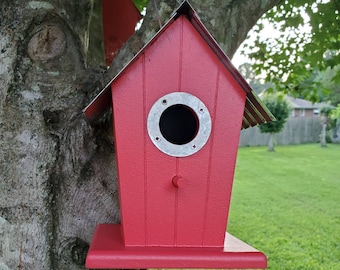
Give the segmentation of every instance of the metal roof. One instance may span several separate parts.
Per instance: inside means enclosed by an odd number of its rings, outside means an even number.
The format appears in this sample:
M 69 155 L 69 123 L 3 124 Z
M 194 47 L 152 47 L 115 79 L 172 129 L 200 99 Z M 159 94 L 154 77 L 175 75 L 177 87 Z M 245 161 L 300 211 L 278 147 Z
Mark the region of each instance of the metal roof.
M 198 16 L 190 4 L 185 0 L 176 11 L 175 11 L 170 19 L 155 35 L 137 54 L 127 65 L 124 69 L 119 72 L 105 87 L 83 111 L 90 124 L 91 124 L 104 113 L 107 108 L 111 106 L 111 95 L 110 86 L 123 72 L 125 68 L 135 61 L 154 40 L 166 30 L 169 25 L 182 15 L 186 16 L 191 23 L 205 41 L 210 48 L 216 55 L 223 65 L 238 83 L 246 94 L 246 100 L 242 124 L 242 129 L 243 129 L 272 121 L 276 119 L 275 118 L 261 100 L 259 99 L 254 91 L 238 71 L 233 65 L 230 60 L 200 20 Z

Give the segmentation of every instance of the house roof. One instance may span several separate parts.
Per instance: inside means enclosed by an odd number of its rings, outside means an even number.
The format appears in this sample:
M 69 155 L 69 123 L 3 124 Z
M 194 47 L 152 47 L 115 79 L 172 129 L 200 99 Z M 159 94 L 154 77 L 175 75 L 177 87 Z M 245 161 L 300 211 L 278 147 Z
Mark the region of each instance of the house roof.
M 111 106 L 111 95 L 110 86 L 116 79 L 122 75 L 126 67 L 128 66 L 138 58 L 175 20 L 182 15 L 186 16 L 189 21 L 201 36 L 223 65 L 238 83 L 246 94 L 246 100 L 242 124 L 242 129 L 272 121 L 275 118 L 262 102 L 247 82 L 233 65 L 230 60 L 223 51 L 205 27 L 192 7 L 187 1 L 184 1 L 176 11 L 175 11 L 170 19 L 127 65 L 127 66 L 116 75 L 83 111 L 90 124 L 94 123 L 96 119 L 102 115 L 107 108 Z
M 319 109 L 326 106 L 330 106 L 328 104 L 324 103 L 313 103 L 307 100 L 302 99 L 298 98 L 290 97 L 292 96 L 287 96 L 287 99 L 288 101 L 294 109 Z

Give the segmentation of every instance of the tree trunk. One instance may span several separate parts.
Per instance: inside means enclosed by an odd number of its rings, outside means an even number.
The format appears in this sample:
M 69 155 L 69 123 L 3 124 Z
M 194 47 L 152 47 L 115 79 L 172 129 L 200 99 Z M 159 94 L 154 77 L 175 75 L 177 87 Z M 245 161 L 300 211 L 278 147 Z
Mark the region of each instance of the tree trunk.
M 275 151 L 274 147 L 275 133 L 270 133 L 268 145 L 268 151 L 272 152 Z
M 140 31 L 133 36 L 121 51 L 108 72 L 98 69 L 86 68 L 85 59 L 91 59 L 90 64 L 97 67 L 102 60 L 97 61 L 92 55 L 102 55 L 97 49 L 91 50 L 92 56 L 88 54 L 88 43 L 90 19 L 93 12 L 93 1 L 89 0 L 71 1 L 67 0 L 47 1 L 3 0 L 0 9 L 1 22 L 0 35 L 0 233 L 0 269 L 84 269 L 84 261 L 87 249 L 95 227 L 98 223 L 119 222 L 119 206 L 117 197 L 115 159 L 112 137 L 112 127 L 109 114 L 98 122 L 96 128 L 90 128 L 82 114 L 82 109 L 111 77 L 139 50 L 158 29 L 158 16 L 164 22 L 177 5 L 177 1 L 155 1 L 159 12 L 155 12 L 154 0 L 150 1 L 145 22 Z M 264 1 L 257 0 L 231 1 L 191 1 L 205 24 L 231 57 L 258 18 L 267 10 L 279 2 L 278 0 Z
M 327 133 L 327 121 L 323 120 L 322 125 L 322 129 L 320 137 L 320 143 L 321 147 L 326 147 L 327 145 L 326 137 Z

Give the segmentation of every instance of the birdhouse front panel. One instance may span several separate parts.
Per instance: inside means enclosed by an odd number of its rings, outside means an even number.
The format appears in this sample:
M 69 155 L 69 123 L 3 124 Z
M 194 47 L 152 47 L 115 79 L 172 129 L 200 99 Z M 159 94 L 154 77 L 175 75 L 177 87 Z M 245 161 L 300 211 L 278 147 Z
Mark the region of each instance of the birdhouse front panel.
M 126 246 L 161 246 L 222 247 L 224 242 L 238 143 L 245 103 L 246 94 L 185 16 L 180 16 L 149 44 L 112 84 L 112 93 L 116 151 L 118 166 L 119 189 L 122 221 L 122 233 Z

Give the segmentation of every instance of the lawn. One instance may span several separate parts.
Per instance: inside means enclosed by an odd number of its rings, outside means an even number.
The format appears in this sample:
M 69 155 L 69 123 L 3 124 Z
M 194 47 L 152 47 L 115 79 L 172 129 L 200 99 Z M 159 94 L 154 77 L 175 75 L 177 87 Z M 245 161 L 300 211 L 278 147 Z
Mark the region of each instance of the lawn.
M 265 147 L 239 148 L 228 227 L 228 232 L 265 253 L 268 259 L 268 269 L 335 269 L 340 269 L 340 145 L 329 145 L 323 149 L 317 144 L 309 145 L 277 146 L 275 152 L 268 152 Z

